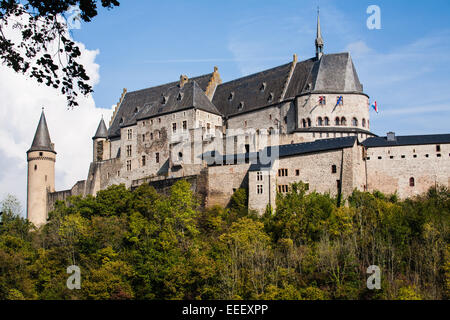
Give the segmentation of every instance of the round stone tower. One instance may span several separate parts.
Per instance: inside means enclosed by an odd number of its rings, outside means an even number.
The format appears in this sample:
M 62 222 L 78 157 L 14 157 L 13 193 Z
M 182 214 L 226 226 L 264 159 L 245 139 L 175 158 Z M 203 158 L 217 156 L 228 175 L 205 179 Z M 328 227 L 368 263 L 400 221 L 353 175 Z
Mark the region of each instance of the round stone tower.
M 54 145 L 51 141 L 45 117 L 44 111 L 42 111 L 41 117 L 37 128 L 31 148 L 27 151 L 28 171 L 27 196 L 27 216 L 28 220 L 38 227 L 46 223 L 47 219 L 48 193 L 55 191 L 55 169 L 56 153 L 54 150 Z

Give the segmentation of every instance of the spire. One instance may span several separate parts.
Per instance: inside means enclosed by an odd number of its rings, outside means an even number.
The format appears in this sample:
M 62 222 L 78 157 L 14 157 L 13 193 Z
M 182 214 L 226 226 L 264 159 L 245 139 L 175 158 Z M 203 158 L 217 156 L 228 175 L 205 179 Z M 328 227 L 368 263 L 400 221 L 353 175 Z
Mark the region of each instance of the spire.
M 317 59 L 321 59 L 322 55 L 323 55 L 324 43 L 321 32 L 320 17 L 320 11 L 318 8 L 317 27 L 317 33 L 315 42 L 316 50 L 316 57 Z
M 51 141 L 48 129 L 44 112 L 44 108 L 42 108 L 42 111 L 39 123 L 33 140 L 32 145 L 28 152 L 37 151 L 47 151 L 56 153 L 54 150 L 54 146 Z
M 96 132 L 93 138 L 93 139 L 102 138 L 107 138 L 108 134 L 106 126 L 104 121 L 102 116 L 102 118 L 99 124 Z

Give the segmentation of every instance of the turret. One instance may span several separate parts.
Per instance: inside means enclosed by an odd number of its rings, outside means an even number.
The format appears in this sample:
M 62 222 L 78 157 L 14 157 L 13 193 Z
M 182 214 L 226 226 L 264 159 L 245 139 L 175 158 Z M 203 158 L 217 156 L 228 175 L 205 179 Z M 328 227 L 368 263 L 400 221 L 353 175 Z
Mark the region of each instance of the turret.
M 96 132 L 93 138 L 93 162 L 98 162 L 106 160 L 110 158 L 109 153 L 108 133 L 107 130 L 104 120 L 102 118 L 99 124 Z
M 51 141 L 44 112 L 42 109 L 40 120 L 31 146 L 31 148 L 27 151 L 28 171 L 27 194 L 27 219 L 38 227 L 46 223 L 47 219 L 47 204 L 48 192 L 55 192 L 55 169 L 56 153 L 54 149 L 54 145 Z
M 316 57 L 319 61 L 322 57 L 324 52 L 324 41 L 321 34 L 320 15 L 320 13 L 318 9 L 317 27 L 317 31 L 315 43 L 316 49 Z

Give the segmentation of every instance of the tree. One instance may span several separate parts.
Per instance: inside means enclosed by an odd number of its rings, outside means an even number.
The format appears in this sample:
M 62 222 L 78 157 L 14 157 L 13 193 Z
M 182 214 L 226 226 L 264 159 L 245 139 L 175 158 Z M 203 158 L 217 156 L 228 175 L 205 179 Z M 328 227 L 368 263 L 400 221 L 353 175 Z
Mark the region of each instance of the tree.
M 58 89 L 66 96 L 69 108 L 78 105 L 77 101 L 78 91 L 85 95 L 93 91 L 91 86 L 88 82 L 89 78 L 83 65 L 79 63 L 81 52 L 79 46 L 70 38 L 67 24 L 63 18 L 65 12 L 73 6 L 78 6 L 80 11 L 79 18 L 85 22 L 89 22 L 98 14 L 97 3 L 101 1 L 101 6 L 109 9 L 120 5 L 117 0 L 86 1 L 82 0 L 48 0 L 40 1 L 0 0 L 0 58 L 3 64 L 11 68 L 17 73 L 21 73 L 35 79 L 40 83 L 44 83 L 48 86 Z

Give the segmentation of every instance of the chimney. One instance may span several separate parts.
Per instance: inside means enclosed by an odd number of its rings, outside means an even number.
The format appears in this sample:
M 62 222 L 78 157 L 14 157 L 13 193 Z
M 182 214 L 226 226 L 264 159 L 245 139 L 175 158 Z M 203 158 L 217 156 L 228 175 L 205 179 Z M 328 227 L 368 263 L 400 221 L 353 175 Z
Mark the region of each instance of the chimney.
M 388 132 L 387 135 L 387 141 L 391 141 L 390 142 L 394 141 L 394 142 L 396 141 L 396 137 L 395 132 Z
M 180 75 L 180 85 L 179 83 L 180 88 L 184 88 L 183 87 L 188 81 L 189 80 L 187 76 L 185 75 Z

